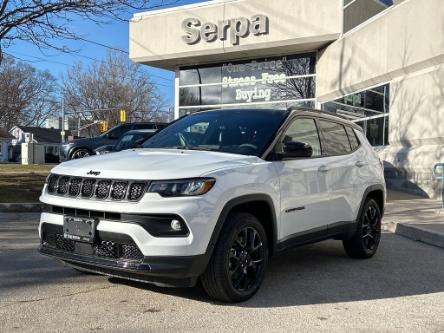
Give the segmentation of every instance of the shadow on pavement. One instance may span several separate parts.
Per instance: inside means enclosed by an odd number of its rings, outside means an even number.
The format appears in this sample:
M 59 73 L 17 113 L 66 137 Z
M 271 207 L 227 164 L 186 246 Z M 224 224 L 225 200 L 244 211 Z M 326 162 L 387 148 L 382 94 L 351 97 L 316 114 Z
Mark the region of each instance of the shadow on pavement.
M 394 234 L 384 233 L 381 246 L 376 256 L 368 260 L 353 260 L 346 256 L 339 241 L 328 241 L 295 249 L 279 255 L 273 258 L 268 268 L 264 283 L 256 296 L 249 301 L 231 306 L 262 308 L 371 300 L 444 292 L 444 250 L 408 240 Z M 28 287 L 49 287 L 54 284 L 63 283 L 80 283 L 88 285 L 95 281 L 108 282 L 102 277 L 88 278 L 72 269 L 65 267 L 55 259 L 44 257 L 38 253 L 37 221 L 28 224 L 19 222 L 10 224 L 0 223 L 0 294 L 5 293 L 11 294 L 16 290 Z M 109 282 L 169 295 L 205 302 L 213 302 L 204 292 L 201 286 L 188 289 L 159 288 L 151 285 L 110 278 Z
M 356 260 L 346 257 L 340 242 L 329 241 L 292 250 L 275 257 L 270 263 L 264 283 L 258 293 L 249 301 L 232 305 L 242 307 L 261 308 L 345 302 L 382 299 L 435 293 L 444 291 L 444 250 L 417 243 L 392 234 L 384 234 L 380 250 L 374 258 L 367 260 Z M 160 288 L 146 284 L 112 278 L 110 282 L 195 300 L 207 302 L 213 302 L 205 294 L 201 286 L 189 289 L 174 289 Z

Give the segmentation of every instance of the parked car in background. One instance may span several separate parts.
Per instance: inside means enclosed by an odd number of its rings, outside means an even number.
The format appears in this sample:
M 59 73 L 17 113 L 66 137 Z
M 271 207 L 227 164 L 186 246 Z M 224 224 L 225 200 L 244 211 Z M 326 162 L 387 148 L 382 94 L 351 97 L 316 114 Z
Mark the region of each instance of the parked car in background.
M 121 139 L 117 144 L 113 145 L 106 145 L 96 148 L 94 152 L 98 155 L 103 155 L 108 153 L 117 152 L 128 149 L 134 148 L 143 143 L 147 139 L 151 137 L 155 134 L 157 130 L 151 129 L 147 129 L 143 130 L 132 130 L 123 135 Z
M 61 161 L 81 158 L 93 155 L 96 148 L 106 145 L 113 145 L 117 144 L 124 134 L 131 130 L 151 129 L 158 130 L 164 128 L 167 124 L 163 123 L 147 122 L 142 123 L 129 123 L 121 124 L 96 137 L 88 138 L 76 139 L 67 143 L 62 146 L 60 154 L 61 156 Z

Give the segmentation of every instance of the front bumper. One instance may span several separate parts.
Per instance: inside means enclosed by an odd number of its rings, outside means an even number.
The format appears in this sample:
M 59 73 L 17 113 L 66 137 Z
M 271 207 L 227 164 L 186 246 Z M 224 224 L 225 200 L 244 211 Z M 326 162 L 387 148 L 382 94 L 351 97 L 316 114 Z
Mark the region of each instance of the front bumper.
M 38 249 L 41 254 L 59 259 L 74 267 L 101 274 L 131 280 L 151 283 L 159 286 L 180 287 L 189 287 L 194 286 L 198 278 L 204 271 L 207 261 L 206 255 L 193 256 L 189 257 L 145 257 L 141 260 L 137 261 L 125 260 L 116 260 L 94 257 L 94 256 L 68 252 L 42 244 Z

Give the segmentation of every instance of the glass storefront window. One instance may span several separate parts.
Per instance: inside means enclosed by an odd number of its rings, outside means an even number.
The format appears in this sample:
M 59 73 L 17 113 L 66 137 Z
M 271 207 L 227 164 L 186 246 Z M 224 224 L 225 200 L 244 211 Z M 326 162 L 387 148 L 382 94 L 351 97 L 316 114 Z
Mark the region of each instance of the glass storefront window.
M 388 134 L 389 122 L 389 85 L 387 84 L 356 93 L 348 95 L 322 105 L 323 110 L 335 113 L 341 116 L 345 117 L 359 125 L 363 128 L 368 139 L 373 146 L 384 146 L 389 144 Z
M 263 104 L 268 104 L 268 107 L 275 107 L 276 104 L 289 103 L 293 104 L 300 103 L 315 102 L 315 53 L 309 54 L 288 56 L 240 61 L 205 66 L 182 68 L 179 75 L 179 114 L 181 115 L 206 109 L 232 107 L 242 107 L 246 105 L 250 107 L 259 107 Z

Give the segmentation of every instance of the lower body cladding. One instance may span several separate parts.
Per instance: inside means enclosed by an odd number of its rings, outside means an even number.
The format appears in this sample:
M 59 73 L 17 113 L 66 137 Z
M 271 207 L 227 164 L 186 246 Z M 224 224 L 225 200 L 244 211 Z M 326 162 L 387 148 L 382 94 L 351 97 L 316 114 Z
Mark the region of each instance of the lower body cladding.
M 49 213 L 42 213 L 40 225 L 40 232 L 41 244 L 39 248 L 40 253 L 59 259 L 76 268 L 87 271 L 132 280 L 146 282 L 161 286 L 186 287 L 194 286 L 198 278 L 204 271 L 209 259 L 206 254 L 190 255 L 182 255 L 180 248 L 191 242 L 191 233 L 185 223 L 180 217 L 172 215 L 138 215 L 112 214 L 63 208 L 52 206 Z M 71 219 L 73 215 L 80 223 L 94 221 L 91 233 L 92 237 L 86 241 L 70 234 L 74 226 L 65 222 L 66 218 Z M 175 247 L 176 255 L 157 255 L 150 250 L 149 239 L 162 242 L 171 247 Z M 158 225 L 170 226 L 171 220 L 176 220 L 176 230 L 178 225 L 183 226 L 181 231 L 169 230 Z M 167 233 L 162 237 L 153 237 L 157 233 Z M 181 232 L 179 236 L 170 233 Z

